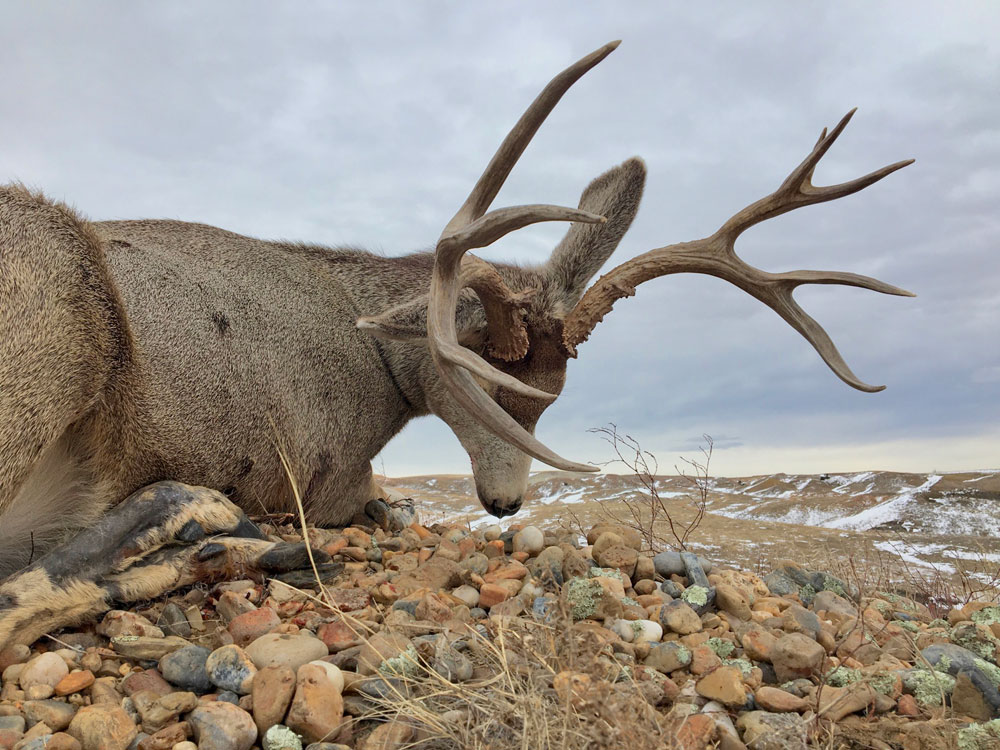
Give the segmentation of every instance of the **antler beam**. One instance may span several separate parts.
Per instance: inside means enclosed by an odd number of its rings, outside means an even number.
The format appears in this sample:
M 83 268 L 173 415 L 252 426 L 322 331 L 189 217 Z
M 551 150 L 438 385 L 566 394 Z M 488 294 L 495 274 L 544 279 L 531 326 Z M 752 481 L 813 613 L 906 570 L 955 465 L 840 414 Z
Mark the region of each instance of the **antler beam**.
M 770 307 L 811 343 L 834 373 L 852 387 L 868 392 L 882 391 L 885 386 L 872 386 L 861 381 L 851 370 L 824 329 L 795 302 L 792 293 L 796 287 L 805 284 L 835 284 L 853 286 L 893 295 L 915 296 L 909 292 L 876 279 L 847 272 L 802 270 L 782 273 L 770 273 L 749 265 L 735 254 L 735 240 L 749 227 L 797 208 L 840 198 L 859 191 L 912 163 L 913 159 L 898 162 L 851 181 L 832 186 L 816 187 L 810 182 L 816 165 L 843 131 L 856 110 L 851 110 L 829 134 L 824 129 L 814 149 L 791 173 L 776 191 L 748 206 L 733 216 L 713 235 L 705 239 L 658 248 L 625 262 L 603 276 L 587 291 L 564 322 L 564 343 L 571 356 L 575 356 L 577 346 L 585 340 L 618 299 L 633 295 L 639 284 L 668 274 L 691 272 L 713 275 L 736 285 Z
M 576 81 L 613 51 L 620 42 L 615 41 L 586 56 L 556 76 L 543 90 L 510 131 L 463 205 L 445 228 L 437 244 L 428 309 L 428 342 L 432 358 L 443 382 L 459 403 L 489 430 L 526 453 L 554 467 L 575 471 L 597 471 L 596 467 L 566 460 L 548 449 L 504 411 L 478 384 L 473 374 L 485 381 L 527 396 L 552 401 L 555 395 L 533 388 L 497 369 L 458 343 L 455 321 L 457 299 L 462 286 L 461 269 L 463 256 L 468 250 L 488 245 L 505 235 L 520 228 L 543 221 L 603 223 L 604 217 L 577 209 L 545 205 L 507 207 L 486 213 L 513 167 L 542 123 L 564 94 Z

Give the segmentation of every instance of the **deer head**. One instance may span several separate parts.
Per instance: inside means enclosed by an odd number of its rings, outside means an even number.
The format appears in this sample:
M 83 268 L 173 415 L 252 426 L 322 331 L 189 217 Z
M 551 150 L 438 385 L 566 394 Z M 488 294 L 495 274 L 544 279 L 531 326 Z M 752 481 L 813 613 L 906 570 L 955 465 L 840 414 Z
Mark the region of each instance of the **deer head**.
M 865 384 L 853 374 L 822 327 L 795 303 L 791 293 L 801 284 L 843 284 L 895 295 L 914 296 L 908 292 L 875 279 L 847 272 L 803 270 L 772 274 L 749 265 L 735 254 L 735 240 L 750 226 L 800 207 L 831 200 L 860 191 L 913 161 L 901 161 L 843 184 L 821 187 L 811 184 L 814 168 L 855 114 L 851 110 L 830 133 L 824 129 L 813 149 L 774 192 L 736 213 L 708 238 L 653 249 L 614 268 L 587 290 L 587 283 L 615 249 L 637 212 L 646 173 L 641 160 L 631 159 L 594 180 L 583 193 L 578 209 L 548 205 L 525 205 L 488 210 L 509 173 L 539 127 L 570 86 L 617 48 L 616 40 L 571 65 L 547 85 L 510 131 L 470 194 L 438 239 L 429 293 L 373 317 L 359 319 L 358 326 L 386 338 L 426 342 L 446 400 L 435 409 L 450 424 L 471 456 L 480 497 L 486 509 L 499 517 L 517 512 L 526 483 L 530 458 L 567 471 L 597 471 L 597 467 L 564 459 L 537 440 L 532 433 L 540 413 L 556 398 L 564 382 L 566 364 L 618 299 L 633 295 L 640 283 L 672 273 L 693 272 L 713 275 L 733 283 L 774 310 L 811 343 L 834 373 L 852 387 L 871 393 L 885 388 Z M 544 268 L 529 271 L 491 264 L 467 252 L 488 246 L 510 232 L 544 220 L 574 222 Z M 486 328 L 474 324 L 468 310 L 478 301 Z

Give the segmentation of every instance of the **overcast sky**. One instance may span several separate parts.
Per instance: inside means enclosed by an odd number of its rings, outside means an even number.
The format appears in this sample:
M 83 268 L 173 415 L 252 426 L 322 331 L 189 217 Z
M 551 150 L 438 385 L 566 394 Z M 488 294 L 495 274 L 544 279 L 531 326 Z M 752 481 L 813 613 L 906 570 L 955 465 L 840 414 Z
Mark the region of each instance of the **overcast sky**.
M 539 424 L 538 436 L 562 455 L 582 461 L 608 460 L 608 447 L 586 429 L 615 422 L 656 454 L 664 468 L 696 453 L 702 432 L 716 438 L 716 474 L 891 469 L 924 471 L 1000 467 L 1000 3 L 586 3 L 263 3 L 4 3 L 0 25 L 0 179 L 18 179 L 71 203 L 92 219 L 162 217 L 204 222 L 253 236 L 363 246 L 393 255 L 430 247 L 515 119 L 554 73 L 607 41 L 621 37 L 621 47 L 572 89 L 537 135 L 496 204 L 546 202 L 573 205 L 590 178 L 633 154 L 645 158 L 649 172 L 643 207 L 611 264 L 656 246 L 709 235 L 732 213 L 774 189 L 811 148 L 820 130 L 857 105 L 859 113 L 816 171 L 817 184 L 839 182 L 911 156 L 917 163 L 855 196 L 789 214 L 750 230 L 738 244 L 742 258 L 766 270 L 839 269 L 875 276 L 918 293 L 913 300 L 840 287 L 802 288 L 796 297 L 827 329 L 861 379 L 889 387 L 878 395 L 856 392 L 837 379 L 802 338 L 757 300 L 717 279 L 685 274 L 651 282 L 618 306 L 570 364 L 566 389 Z M 428 417 L 411 424 L 382 454 L 375 467 L 395 475 L 468 471 L 468 458 L 443 423 Z M 565 228 L 550 225 L 524 230 L 481 253 L 488 258 L 542 263 Z

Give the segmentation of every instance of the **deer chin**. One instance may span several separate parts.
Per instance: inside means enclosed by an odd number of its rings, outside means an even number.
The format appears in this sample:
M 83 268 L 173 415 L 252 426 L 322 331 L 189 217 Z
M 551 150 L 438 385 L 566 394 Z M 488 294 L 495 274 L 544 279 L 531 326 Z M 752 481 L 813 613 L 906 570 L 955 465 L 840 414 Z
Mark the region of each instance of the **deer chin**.
M 480 456 L 472 463 L 477 496 L 483 508 L 490 514 L 498 518 L 502 518 L 514 515 L 520 510 L 527 488 L 531 458 L 506 446 L 497 446 L 497 452 L 489 457 Z

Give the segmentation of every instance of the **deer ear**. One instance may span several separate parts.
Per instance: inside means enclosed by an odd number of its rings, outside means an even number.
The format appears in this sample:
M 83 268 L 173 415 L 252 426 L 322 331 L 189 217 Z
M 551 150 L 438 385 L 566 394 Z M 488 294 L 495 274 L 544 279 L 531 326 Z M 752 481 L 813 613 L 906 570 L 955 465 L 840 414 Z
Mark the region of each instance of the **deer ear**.
M 646 168 L 641 159 L 634 157 L 609 170 L 592 181 L 581 196 L 579 208 L 606 217 L 605 224 L 590 224 L 574 223 L 552 254 L 546 267 L 550 277 L 564 294 L 566 307 L 572 307 L 582 295 L 588 283 L 614 251 L 629 228 L 637 212 L 644 187 Z
M 356 322 L 357 328 L 366 331 L 379 338 L 417 343 L 423 343 L 427 337 L 426 324 L 428 295 L 421 295 L 411 300 L 390 308 L 378 315 L 359 318 Z
M 356 327 L 380 338 L 426 345 L 427 331 L 427 311 L 429 295 L 423 294 L 393 307 L 377 315 L 359 318 L 356 322 Z M 464 290 L 459 296 L 456 313 L 456 324 L 458 329 L 460 342 L 467 345 L 476 343 L 485 332 L 486 323 L 482 307 L 475 293 L 470 290 Z

